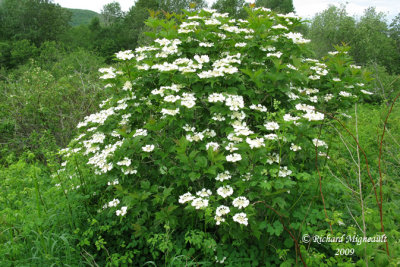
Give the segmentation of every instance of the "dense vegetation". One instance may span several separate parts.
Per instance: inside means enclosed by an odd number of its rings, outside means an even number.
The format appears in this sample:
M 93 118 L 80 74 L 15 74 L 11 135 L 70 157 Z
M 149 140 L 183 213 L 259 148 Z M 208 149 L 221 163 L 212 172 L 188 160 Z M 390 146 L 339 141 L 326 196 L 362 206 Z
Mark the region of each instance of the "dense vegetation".
M 344 6 L 331 6 L 306 23 L 289 12 L 294 12 L 293 1 L 260 0 L 251 6 L 240 0 L 217 0 L 209 11 L 204 0 L 139 0 L 125 13 L 116 2 L 105 5 L 100 15 L 94 12 L 66 9 L 47 0 L 1 0 L 0 8 L 0 266 L 191 266 L 195 265 L 262 266 L 398 266 L 400 262 L 400 174 L 400 105 L 397 98 L 400 92 L 400 14 L 391 22 L 373 8 L 368 8 L 360 18 L 349 17 Z M 305 242 L 304 235 L 372 237 L 383 234 L 387 235 L 387 242 L 340 243 L 336 242 Z M 281 14 L 259 8 L 270 8 Z
M 72 9 L 68 9 L 72 14 L 70 24 L 71 26 L 88 25 L 93 18 L 99 16 L 99 14 L 95 12 L 90 10 Z

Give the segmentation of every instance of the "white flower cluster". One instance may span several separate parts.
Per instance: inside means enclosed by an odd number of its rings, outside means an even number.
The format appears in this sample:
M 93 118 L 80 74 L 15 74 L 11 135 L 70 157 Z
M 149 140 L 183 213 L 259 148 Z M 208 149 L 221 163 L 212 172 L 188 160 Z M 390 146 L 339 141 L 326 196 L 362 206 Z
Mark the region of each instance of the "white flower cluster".
M 260 104 L 256 105 L 252 104 L 250 107 L 250 109 L 255 110 L 262 112 L 267 112 L 267 108 L 264 106 Z
M 183 22 L 180 26 L 178 30 L 178 33 L 190 33 L 195 31 L 196 29 L 200 24 L 199 22 L 194 21 L 192 22 Z
M 225 198 L 232 195 L 233 193 L 233 188 L 229 185 L 225 186 L 223 186 L 218 188 L 217 190 L 217 194 L 221 196 L 223 198 Z
M 242 156 L 241 155 L 237 153 L 234 153 L 226 156 L 226 160 L 229 162 L 236 162 L 242 160 Z
M 152 152 L 154 150 L 155 146 L 153 145 L 145 145 L 147 146 L 143 146 L 142 149 L 144 152 Z
M 106 145 L 104 149 L 98 152 L 92 157 L 88 160 L 88 164 L 94 165 L 95 166 L 99 168 L 101 172 L 105 173 L 113 169 L 113 165 L 112 163 L 107 161 L 107 157 L 111 156 L 116 151 L 118 147 L 122 146 L 123 142 L 124 141 L 117 141 L 116 143 L 112 144 Z
M 287 166 L 281 166 L 279 171 L 278 174 L 279 177 L 286 177 L 292 174 L 292 171 L 287 168 Z
M 241 209 L 244 208 L 248 206 L 250 202 L 249 201 L 246 197 L 241 196 L 236 198 L 235 198 L 232 203 L 233 206 L 239 208 L 237 209 Z
M 102 125 L 106 121 L 108 117 L 115 114 L 114 109 L 116 108 L 112 107 L 110 108 L 105 110 L 101 110 L 100 112 L 94 114 L 88 115 L 90 116 L 85 117 L 84 121 L 79 123 L 77 127 L 78 128 L 84 127 L 88 125 L 90 123 L 96 123 Z
M 126 206 L 122 206 L 120 210 L 116 210 L 116 215 L 119 216 L 125 216 L 127 212 L 127 208 Z
M 100 67 L 99 72 L 105 74 L 99 78 L 101 79 L 111 79 L 116 77 L 116 73 L 114 68 L 112 67 L 108 67 L 110 68 L 101 68 Z
M 221 77 L 225 75 L 226 74 L 233 74 L 237 72 L 238 72 L 238 68 L 231 65 L 234 63 L 238 64 L 242 63 L 240 59 L 241 55 L 242 54 L 238 53 L 234 55 L 228 55 L 225 57 L 221 59 L 217 60 L 212 64 L 213 68 L 213 70 L 204 71 L 198 74 L 198 76 L 202 79 L 204 79 L 216 77 Z
M 170 86 L 163 86 L 158 89 L 155 89 L 151 91 L 151 94 L 156 95 L 161 95 L 159 96 L 164 97 L 164 94 L 171 91 L 174 92 L 178 92 L 184 87 L 181 85 L 173 84 Z
M 310 42 L 310 40 L 306 39 L 304 39 L 301 33 L 295 33 L 291 32 L 283 35 L 288 39 L 292 40 L 294 44 L 305 44 Z
M 193 206 L 197 209 L 199 209 L 204 208 L 208 206 L 208 201 L 209 203 L 208 199 L 200 198 L 195 198 L 192 202 L 192 206 Z
M 186 135 L 186 139 L 190 142 L 197 142 L 201 141 L 205 138 L 211 138 L 216 136 L 216 132 L 213 130 L 207 129 L 201 132 L 194 132 Z
M 121 51 L 117 53 L 116 54 L 116 58 L 122 60 L 129 60 L 133 58 L 134 57 L 136 56 L 132 53 L 132 50 L 127 50 L 125 51 Z
M 264 139 L 262 138 L 257 138 L 253 139 L 249 138 L 246 138 L 246 141 L 249 145 L 251 149 L 256 148 L 265 147 Z
M 163 38 L 165 39 L 156 39 L 155 42 L 159 43 L 161 47 L 161 52 L 158 53 L 154 56 L 157 58 L 166 58 L 170 55 L 172 55 L 178 53 L 178 45 L 182 43 L 179 39 L 170 40 Z
M 248 219 L 246 214 L 244 213 L 238 213 L 233 216 L 233 220 L 239 223 L 240 224 L 242 224 L 247 226 L 248 224 Z
M 229 171 L 226 171 L 222 173 L 219 173 L 215 179 L 218 181 L 222 182 L 226 180 L 229 180 L 233 177 L 231 176 Z

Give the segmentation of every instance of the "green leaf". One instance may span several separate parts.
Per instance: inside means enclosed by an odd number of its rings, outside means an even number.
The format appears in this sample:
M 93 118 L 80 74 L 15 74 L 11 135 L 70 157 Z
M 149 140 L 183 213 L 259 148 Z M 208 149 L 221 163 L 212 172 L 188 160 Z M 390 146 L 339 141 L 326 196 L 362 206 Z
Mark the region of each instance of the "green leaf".
M 195 165 L 200 168 L 206 168 L 207 166 L 207 159 L 203 156 L 198 156 L 197 158 L 196 156 L 196 160 L 195 158 L 196 163 Z
M 201 174 L 200 173 L 192 172 L 190 174 L 189 172 L 189 177 L 192 182 L 193 180 L 193 182 L 201 177 Z

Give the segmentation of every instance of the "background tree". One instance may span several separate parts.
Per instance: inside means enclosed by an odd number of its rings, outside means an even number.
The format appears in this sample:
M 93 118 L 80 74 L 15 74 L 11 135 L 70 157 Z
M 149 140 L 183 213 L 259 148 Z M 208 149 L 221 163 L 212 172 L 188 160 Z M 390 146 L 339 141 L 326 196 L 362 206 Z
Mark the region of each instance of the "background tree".
M 390 32 L 390 36 L 394 41 L 395 39 L 398 48 L 400 48 L 400 12 L 392 21 L 390 25 L 389 32 Z
M 27 39 L 38 45 L 45 41 L 52 40 L 58 40 L 61 34 L 65 32 L 69 27 L 69 22 L 71 17 L 71 13 L 57 4 L 52 3 L 50 0 L 4 0 L 0 7 L 0 21 L 2 26 L 0 36 L 1 40 L 18 40 Z
M 286 13 L 294 12 L 294 9 L 293 0 L 256 0 L 256 2 L 255 3 L 257 7 L 264 7 L 269 8 L 279 13 L 288 14 Z
M 357 25 L 354 35 L 354 39 L 351 52 L 355 60 L 363 64 L 374 62 L 387 68 L 390 73 L 397 72 L 400 70 L 399 66 L 400 60 L 395 40 L 390 38 L 390 32 L 386 20 L 385 14 L 376 12 L 375 8 L 367 8 Z
M 124 13 L 121 9 L 119 2 L 114 2 L 104 5 L 101 11 L 101 15 L 102 21 L 106 26 L 109 26 L 119 21 L 124 18 Z
M 311 39 L 311 46 L 317 57 L 321 57 L 327 54 L 327 52 L 332 51 L 335 45 L 339 45 L 342 43 L 352 44 L 354 37 L 354 33 L 356 25 L 355 19 L 347 15 L 345 6 L 338 7 L 331 5 L 329 8 L 318 14 L 314 17 L 308 31 L 308 38 Z
M 229 13 L 229 15 L 235 18 L 243 18 L 247 15 L 243 8 L 245 4 L 245 0 L 217 0 L 212 6 L 212 8 L 217 10 L 218 12 L 223 13 Z

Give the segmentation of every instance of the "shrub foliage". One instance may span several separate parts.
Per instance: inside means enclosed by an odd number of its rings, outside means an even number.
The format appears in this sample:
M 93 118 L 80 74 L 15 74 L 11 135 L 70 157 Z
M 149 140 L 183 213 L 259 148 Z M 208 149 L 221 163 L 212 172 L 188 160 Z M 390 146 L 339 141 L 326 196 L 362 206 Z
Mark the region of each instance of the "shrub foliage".
M 101 104 L 99 112 L 86 117 L 78 126 L 81 132 L 62 153 L 65 157 L 64 168 L 60 173 L 66 174 L 64 188 L 70 186 L 68 193 L 82 195 L 89 216 L 87 226 L 77 231 L 81 236 L 80 246 L 91 253 L 96 262 L 110 265 L 164 263 L 175 265 L 194 263 L 212 266 L 222 263 L 234 266 L 284 263 L 288 266 L 307 259 L 308 263 L 324 264 L 324 254 L 333 255 L 333 251 L 329 244 L 323 244 L 316 250 L 306 250 L 293 233 L 312 233 L 323 228 L 326 233 L 341 220 L 333 204 L 323 203 L 319 197 L 319 170 L 327 159 L 328 146 L 320 126 L 331 120 L 331 116 L 359 101 L 373 97 L 366 86 L 370 75 L 354 64 L 347 54 L 348 47 L 339 47 L 320 62 L 312 58 L 305 38 L 293 30 L 303 22 L 293 14 L 280 15 L 263 8 L 248 9 L 248 20 L 236 20 L 212 10 L 187 11 L 182 15 L 167 15 L 167 19 L 150 18 L 146 24 L 156 30 L 148 34 L 155 39 L 151 45 L 117 53 L 115 66 L 100 69 L 101 76 L 112 96 Z M 330 263 L 352 261 L 349 257 L 332 257 Z

